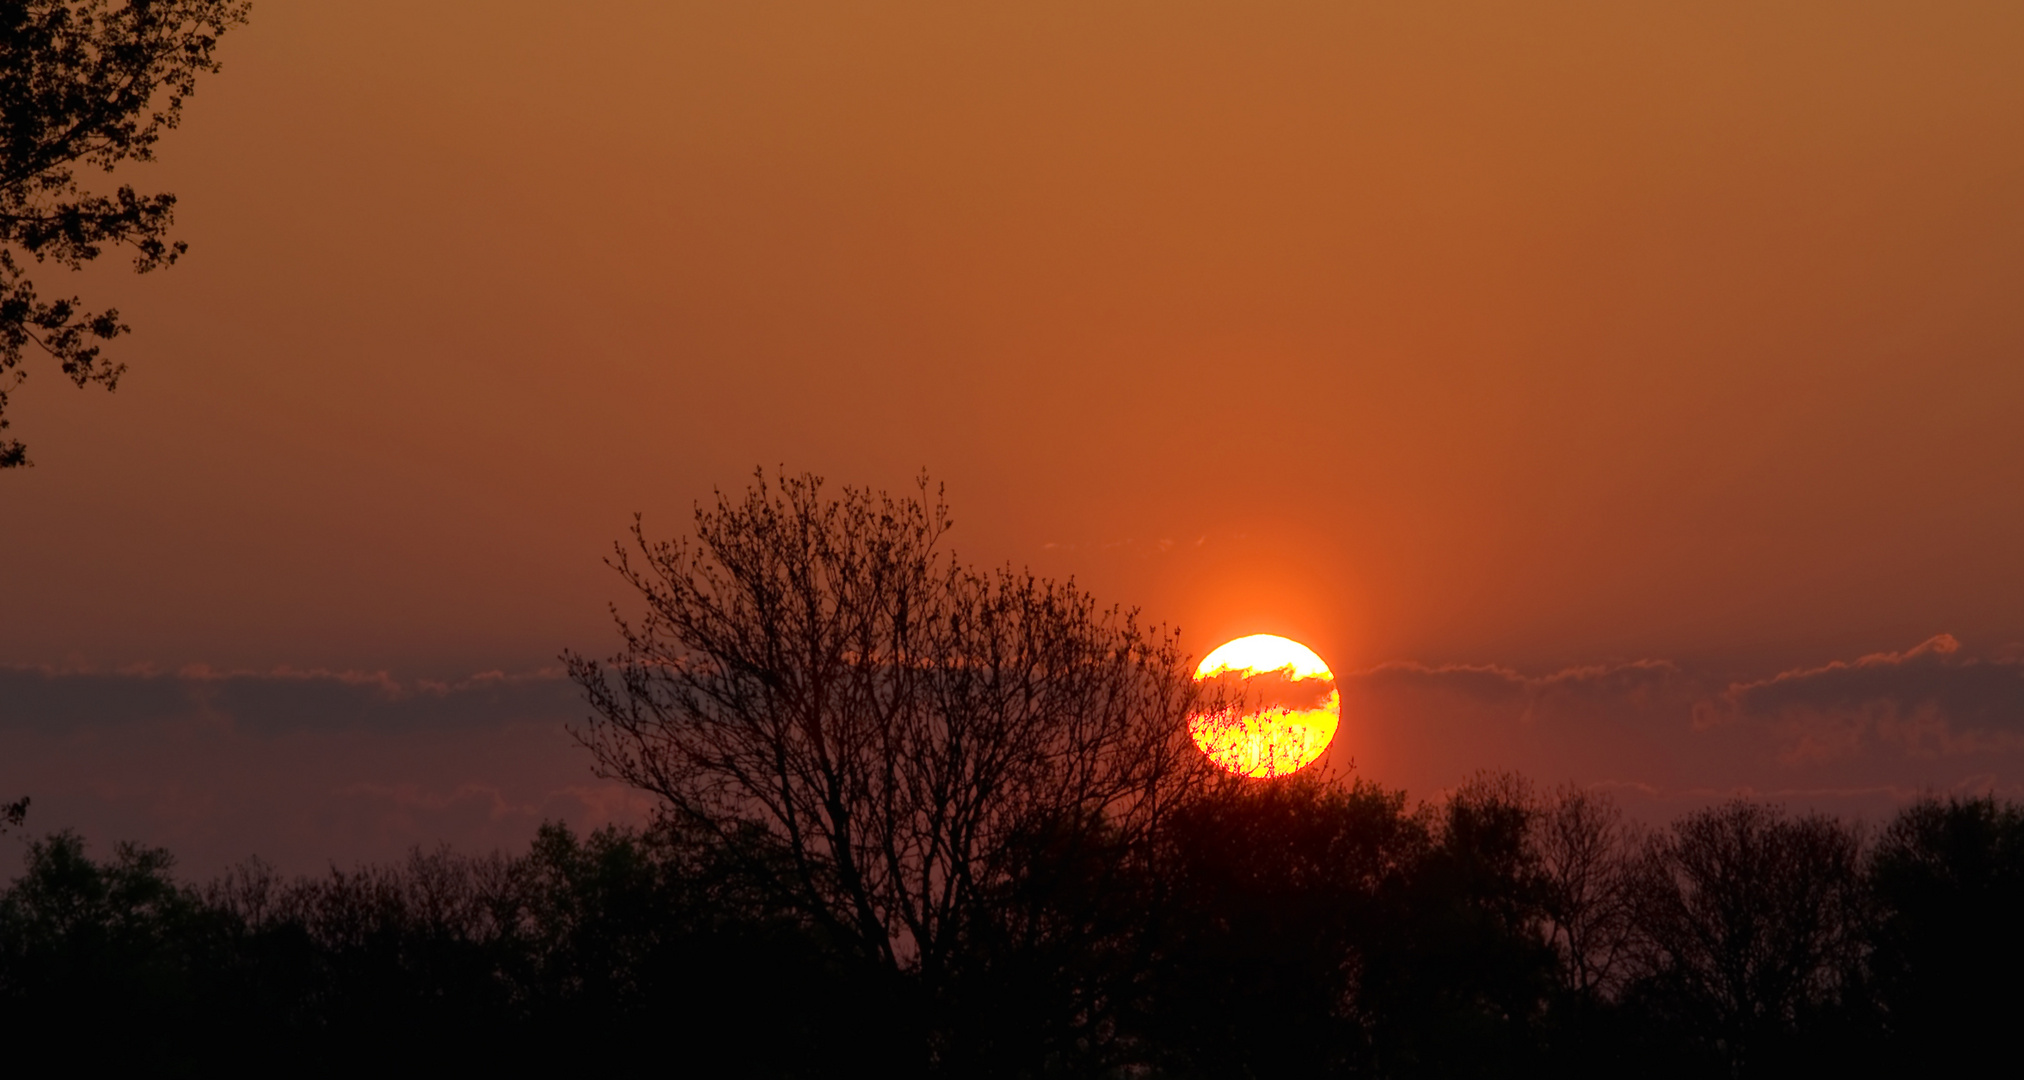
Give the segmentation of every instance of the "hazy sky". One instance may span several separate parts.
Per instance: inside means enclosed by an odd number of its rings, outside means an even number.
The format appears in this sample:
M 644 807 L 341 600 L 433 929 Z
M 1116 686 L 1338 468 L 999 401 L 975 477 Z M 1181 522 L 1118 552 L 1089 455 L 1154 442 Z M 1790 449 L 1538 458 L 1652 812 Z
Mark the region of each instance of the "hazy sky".
M 134 324 L 118 393 L 77 392 L 39 367 L 12 409 L 38 467 L 0 476 L 0 664 L 55 675 L 206 667 L 213 675 L 457 680 L 550 667 L 562 647 L 604 652 L 618 583 L 599 558 L 639 509 L 655 533 L 682 529 L 690 505 L 763 464 L 894 487 L 924 467 L 947 485 L 966 556 L 1028 564 L 1182 626 L 1197 653 L 1240 633 L 1284 633 L 1376 685 L 1482 668 L 1532 702 L 1559 672 L 1676 672 L 1663 692 L 1629 688 L 1669 738 L 1751 710 L 1746 684 L 1812 672 L 1941 671 L 1974 683 L 1990 741 L 1871 770 L 1896 785 L 2024 781 L 2024 302 L 2024 9 L 2010 3 L 1053 3 L 261 2 L 152 165 L 130 179 L 177 193 L 187 261 L 146 279 L 106 265 L 76 283 Z M 1411 696 L 1364 706 L 1362 755 L 1469 710 Z M 1682 756 L 1651 748 L 1584 776 L 1663 786 Z M 1506 760 L 1459 735 L 1398 781 Z M 1915 718 L 1936 700 L 1888 689 L 1832 715 Z M 1742 785 L 1802 743 L 1722 750 Z M 36 721 L 47 762 L 90 760 L 55 722 Z M 26 791 L 37 776 L 17 748 L 0 778 Z

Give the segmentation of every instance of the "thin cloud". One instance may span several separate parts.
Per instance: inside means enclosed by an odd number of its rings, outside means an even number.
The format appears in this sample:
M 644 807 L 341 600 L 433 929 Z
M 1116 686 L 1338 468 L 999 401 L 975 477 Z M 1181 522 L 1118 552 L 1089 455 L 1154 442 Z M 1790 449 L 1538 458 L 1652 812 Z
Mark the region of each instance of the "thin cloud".
M 224 727 L 245 732 L 272 734 L 299 731 L 466 729 L 575 718 L 582 710 L 576 688 L 559 670 L 521 673 L 485 672 L 452 682 L 429 680 L 400 681 L 383 672 L 322 671 L 221 672 L 197 666 L 173 671 L 60 671 L 46 668 L 0 667 L 0 728 L 60 733 L 141 725 L 177 724 Z
M 1646 659 L 1619 663 L 1574 666 L 1534 677 L 1504 666 L 1456 664 L 1430 665 L 1412 662 L 1389 662 L 1345 676 L 1374 690 L 1405 688 L 1451 692 L 1487 702 L 1527 700 L 1536 701 L 1555 696 L 1607 701 L 1628 700 L 1647 706 L 1661 696 L 1698 692 L 1701 684 L 1671 661 Z

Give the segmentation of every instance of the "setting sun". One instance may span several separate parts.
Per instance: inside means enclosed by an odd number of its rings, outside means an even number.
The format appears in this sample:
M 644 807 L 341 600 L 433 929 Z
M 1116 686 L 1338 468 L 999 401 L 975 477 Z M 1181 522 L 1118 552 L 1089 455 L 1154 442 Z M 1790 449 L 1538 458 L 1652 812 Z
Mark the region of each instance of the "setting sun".
M 1215 764 L 1231 772 L 1258 779 L 1287 775 L 1314 762 L 1329 746 L 1339 722 L 1340 698 L 1328 666 L 1308 647 L 1277 635 L 1259 634 L 1233 640 L 1208 653 L 1197 669 L 1196 680 L 1209 684 L 1208 705 L 1189 722 L 1192 740 Z

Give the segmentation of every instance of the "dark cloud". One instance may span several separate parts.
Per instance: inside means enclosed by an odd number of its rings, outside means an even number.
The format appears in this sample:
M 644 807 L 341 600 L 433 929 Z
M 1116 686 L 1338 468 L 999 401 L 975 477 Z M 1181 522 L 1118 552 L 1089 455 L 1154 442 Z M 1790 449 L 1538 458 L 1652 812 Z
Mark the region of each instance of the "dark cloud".
M 452 682 L 394 679 L 387 674 L 325 671 L 217 672 L 195 667 L 177 671 L 65 672 L 39 668 L 0 668 L 0 729 L 75 731 L 96 727 L 156 723 L 197 723 L 221 725 L 249 733 L 276 734 L 295 731 L 478 729 L 530 721 L 561 721 L 583 712 L 575 687 L 556 670 L 511 675 L 492 671 Z
M 1869 814 L 1881 813 L 1924 791 L 2024 791 L 2024 662 L 2013 656 L 1971 657 L 1954 638 L 1942 634 L 1901 653 L 1882 653 L 1735 683 L 1664 660 L 1645 660 L 1530 674 L 1499 666 L 1388 664 L 1344 677 L 1345 732 L 1334 751 L 1336 763 L 1383 782 L 1426 793 L 1450 787 L 1477 769 L 1515 770 L 1546 782 L 1570 781 L 1609 788 L 1663 812 L 1740 793 Z
M 1987 659 L 1965 656 L 1957 639 L 1943 633 L 1901 653 L 1877 653 L 1849 662 L 1835 662 L 1819 667 L 1785 672 L 1768 679 L 1733 685 L 1725 697 L 1741 711 L 1763 714 L 1799 708 L 1818 710 L 1866 710 L 1885 702 L 1907 711 L 1939 710 L 1956 729 L 2010 732 L 2024 730 L 2024 661 L 2005 657 Z
M 1503 667 L 1462 665 L 1431 666 L 1409 662 L 1395 662 L 1380 665 L 1369 670 L 1350 674 L 1345 678 L 1373 691 L 1435 691 L 1460 695 L 1486 701 L 1514 701 L 1523 695 L 1527 680 L 1515 671 Z
M 1786 755 L 1804 760 L 1899 754 L 1912 757 L 2010 757 L 2024 750 L 2024 663 L 2012 658 L 1981 658 L 1965 655 L 1957 639 L 1942 633 L 1905 652 L 1871 654 L 1855 660 L 1790 671 L 1758 681 L 1735 684 L 1699 713 L 1703 723 L 1766 723 L 1782 736 Z
M 590 756 L 572 743 L 563 725 L 585 714 L 572 685 L 558 673 L 482 674 L 441 682 L 342 672 L 74 672 L 0 668 L 0 797 L 33 796 L 36 828 L 77 826 L 101 841 L 128 838 L 169 845 L 200 873 L 257 852 L 291 869 L 398 855 L 409 846 L 447 841 L 467 848 L 518 847 L 544 818 L 589 825 L 643 819 L 651 801 L 592 775 Z M 1330 757 L 1335 766 L 1421 796 L 1435 796 L 1481 769 L 1518 771 L 1545 785 L 1571 782 L 1608 790 L 1651 821 L 1737 794 L 1875 818 L 1925 791 L 2024 794 L 2024 657 L 1975 655 L 1945 635 L 1902 652 L 1881 653 L 1740 682 L 1658 659 L 1531 673 L 1494 665 L 1387 664 L 1338 678 L 1344 719 Z
M 1689 732 L 1693 704 L 1708 692 L 1704 683 L 1663 660 L 1585 666 L 1535 675 L 1500 666 L 1393 663 L 1349 675 L 1343 680 L 1345 720 L 1335 762 L 1384 783 L 1427 795 L 1451 787 L 1478 769 L 1519 771 L 1543 782 L 1620 783 L 1670 789 L 1690 783 L 1701 771 L 1681 742 Z
M 400 680 L 381 673 L 175 671 L 77 672 L 0 668 L 0 791 L 32 797 L 31 829 L 77 828 L 97 845 L 128 839 L 170 847 L 192 874 L 206 875 L 255 853 L 292 872 L 401 855 L 407 848 L 448 842 L 475 850 L 522 847 L 543 820 L 565 820 L 581 828 L 644 819 L 646 799 L 593 775 L 589 755 L 573 744 L 563 725 L 584 713 L 572 684 L 558 673 L 482 674 L 452 681 Z

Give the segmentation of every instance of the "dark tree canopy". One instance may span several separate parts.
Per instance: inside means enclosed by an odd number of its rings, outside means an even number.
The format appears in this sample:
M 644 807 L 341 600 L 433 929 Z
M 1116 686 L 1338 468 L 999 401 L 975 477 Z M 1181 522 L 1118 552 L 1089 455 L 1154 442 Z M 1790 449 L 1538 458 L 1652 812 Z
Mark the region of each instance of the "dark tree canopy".
M 70 832 L 29 842 L 19 878 L 0 890 L 0 1039 L 13 1048 L 84 1047 L 100 1067 L 153 1075 L 358 1075 L 361 1070 L 562 1075 L 680 1071 L 727 1077 L 1372 1077 L 1735 1077 L 1972 1075 L 2012 1052 L 2019 1008 L 2020 806 L 1988 799 L 1919 803 L 1905 810 L 1868 846 L 1864 829 L 1740 802 L 1702 810 L 1647 836 L 1623 827 L 1604 796 L 1564 788 L 1541 798 L 1512 777 L 1478 777 L 1435 803 L 1410 804 L 1403 793 L 1312 771 L 1270 781 L 1205 782 L 1160 822 L 1153 859 L 1113 860 L 1116 848 L 1051 842 L 1025 847 L 1026 868 L 993 897 L 994 918 L 955 943 L 950 980 L 894 969 L 800 912 L 800 899 L 748 871 L 773 848 L 762 832 L 723 838 L 665 817 L 646 829 L 604 829 L 584 838 L 550 823 L 521 855 L 418 852 L 398 863 L 285 880 L 255 860 L 200 888 L 176 880 L 167 851 L 127 844 L 96 861 Z
M 2024 964 L 2024 805 L 1987 798 L 1919 802 L 1899 815 L 1881 835 L 1871 869 L 1873 902 L 1877 910 L 1870 963 L 1883 1024 L 1892 1035 L 1904 1073 L 1927 1069 L 1936 1074 L 1966 1075 L 1988 1059 L 1989 1032 L 2011 1032 L 2024 997 L 2015 974 Z
M 0 3 L 0 430 L 6 429 L 9 397 L 27 375 L 21 363 L 30 345 L 50 356 L 75 385 L 114 388 L 126 367 L 101 354 L 102 344 L 129 330 L 114 307 L 88 311 L 77 297 L 45 298 L 28 276 L 31 262 L 77 270 L 114 244 L 133 248 L 135 269 L 143 273 L 175 263 L 186 245 L 168 238 L 175 202 L 172 193 L 144 195 L 125 183 L 109 194 L 89 192 L 76 175 L 81 168 L 109 172 L 124 161 L 149 161 L 163 132 L 177 125 L 199 74 L 219 70 L 213 54 L 220 35 L 249 15 L 248 0 L 6 0 Z M 29 464 L 22 442 L 0 438 L 0 469 Z

